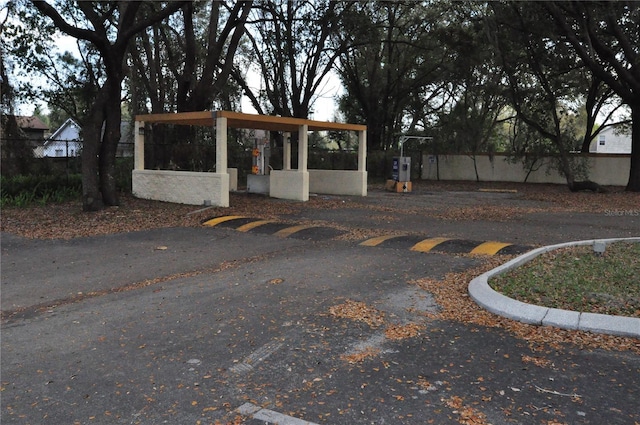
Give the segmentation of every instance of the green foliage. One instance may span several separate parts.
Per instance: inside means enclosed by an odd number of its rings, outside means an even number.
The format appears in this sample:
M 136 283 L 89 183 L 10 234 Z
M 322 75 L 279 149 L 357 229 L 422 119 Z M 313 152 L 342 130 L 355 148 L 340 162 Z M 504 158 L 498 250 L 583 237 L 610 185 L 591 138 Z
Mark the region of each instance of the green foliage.
M 36 203 L 40 204 L 57 203 L 79 198 L 82 191 L 81 175 L 75 174 L 74 175 L 62 176 L 24 175 L 19 175 L 11 177 L 0 177 L 0 207 L 6 207 L 10 206 L 23 207 Z
M 340 98 L 340 108 L 348 122 L 363 122 L 367 124 L 368 147 L 372 150 L 387 150 L 397 145 L 399 135 L 405 132 L 407 123 L 419 120 L 434 109 L 432 103 L 437 97 L 434 93 L 441 91 L 445 67 L 442 61 L 453 56 L 448 54 L 435 29 L 449 14 L 436 3 L 422 4 L 417 8 L 415 2 L 353 2 L 353 8 L 343 18 L 343 36 L 351 47 L 341 55 L 338 72 L 346 92 Z
M 115 174 L 116 184 L 117 189 L 122 192 L 130 193 L 132 188 L 132 172 L 134 165 L 134 157 L 124 157 L 122 158 L 116 158 Z

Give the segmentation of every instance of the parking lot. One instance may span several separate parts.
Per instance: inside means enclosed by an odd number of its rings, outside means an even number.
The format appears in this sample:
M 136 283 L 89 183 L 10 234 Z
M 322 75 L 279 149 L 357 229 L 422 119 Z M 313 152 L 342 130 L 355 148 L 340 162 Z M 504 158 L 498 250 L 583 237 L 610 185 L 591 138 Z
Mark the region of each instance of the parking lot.
M 159 228 L 69 239 L 30 239 L 2 232 L 2 423 L 13 424 L 199 424 L 424 424 L 635 424 L 640 423 L 640 340 L 604 337 L 602 346 L 579 344 L 593 335 L 562 331 L 569 343 L 528 337 L 541 330 L 524 324 L 517 329 L 501 320 L 485 324 L 441 314 L 469 301 L 463 293 L 444 303 L 426 288 L 480 267 L 514 252 L 473 255 L 469 252 L 487 241 L 525 248 L 575 240 L 640 236 L 640 217 L 569 208 L 527 197 L 516 191 L 432 190 L 426 186 L 406 195 L 372 189 L 366 198 L 315 196 L 306 207 L 273 209 L 283 204 L 252 196 L 253 211 L 213 209 L 202 211 L 203 222 L 226 216 L 251 217 L 243 221 L 223 220 L 213 225 Z M 287 225 L 272 231 L 259 231 L 258 219 Z M 440 241 L 427 250 L 411 249 L 425 240 Z M 452 250 L 435 248 L 443 243 L 471 248 Z

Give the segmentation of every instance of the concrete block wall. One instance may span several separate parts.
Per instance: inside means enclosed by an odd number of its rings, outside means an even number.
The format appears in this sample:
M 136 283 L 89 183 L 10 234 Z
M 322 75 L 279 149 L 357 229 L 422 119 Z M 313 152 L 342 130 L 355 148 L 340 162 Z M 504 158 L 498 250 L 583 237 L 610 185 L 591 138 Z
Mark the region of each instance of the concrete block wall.
M 229 207 L 229 174 L 225 173 L 192 172 L 159 170 L 132 170 L 132 192 L 134 196 L 145 199 L 194 205 L 204 205 L 205 201 L 210 201 L 213 206 Z
M 460 180 L 475 181 L 476 177 L 473 159 L 470 155 L 438 155 L 436 164 L 436 155 L 423 154 L 422 180 L 437 180 L 439 175 L 440 180 Z M 589 169 L 589 179 L 602 185 L 625 186 L 628 181 L 630 165 L 630 155 L 580 155 L 587 162 Z M 520 163 L 511 163 L 507 161 L 507 156 L 498 154 L 491 156 L 484 154 L 475 155 L 476 164 L 480 181 L 524 182 L 527 172 Z M 544 160 L 540 168 L 529 175 L 527 182 L 539 183 L 566 184 L 566 180 L 555 170 L 548 171 L 551 158 Z

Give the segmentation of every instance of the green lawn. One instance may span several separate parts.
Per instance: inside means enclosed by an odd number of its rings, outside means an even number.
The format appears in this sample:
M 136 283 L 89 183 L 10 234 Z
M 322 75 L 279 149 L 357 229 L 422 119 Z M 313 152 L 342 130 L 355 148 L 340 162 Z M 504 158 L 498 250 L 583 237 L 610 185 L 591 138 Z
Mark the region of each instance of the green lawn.
M 576 311 L 640 317 L 640 243 L 631 243 L 619 242 L 607 245 L 604 255 L 596 255 L 591 245 L 561 249 L 541 255 L 525 265 L 491 279 L 489 283 L 493 289 L 505 295 L 523 302 L 549 307 Z

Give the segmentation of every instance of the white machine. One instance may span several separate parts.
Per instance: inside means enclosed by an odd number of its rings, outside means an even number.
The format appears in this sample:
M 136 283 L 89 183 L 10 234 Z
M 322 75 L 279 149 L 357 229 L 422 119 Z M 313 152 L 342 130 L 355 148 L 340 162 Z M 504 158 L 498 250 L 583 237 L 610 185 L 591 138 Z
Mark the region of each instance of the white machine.
M 252 151 L 252 173 L 247 176 L 247 192 L 269 194 L 269 169 L 270 171 L 269 161 L 271 152 L 269 138 L 254 138 L 254 147 Z

